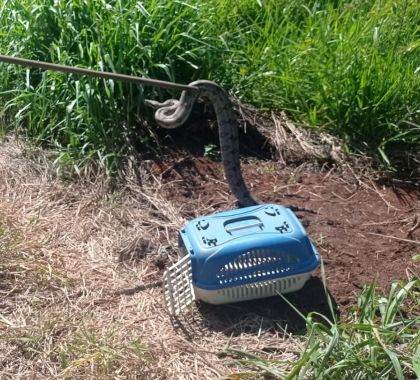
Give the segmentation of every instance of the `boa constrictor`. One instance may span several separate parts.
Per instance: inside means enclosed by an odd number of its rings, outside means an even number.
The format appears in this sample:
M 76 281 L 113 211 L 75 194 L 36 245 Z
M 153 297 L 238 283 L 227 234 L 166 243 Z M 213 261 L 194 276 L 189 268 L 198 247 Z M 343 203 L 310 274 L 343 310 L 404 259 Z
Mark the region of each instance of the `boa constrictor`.
M 155 119 L 159 126 L 170 129 L 176 128 L 185 123 L 189 116 L 195 101 L 199 96 L 209 101 L 213 106 L 217 117 L 220 148 L 226 179 L 232 192 L 237 199 L 240 206 L 243 207 L 258 205 L 257 201 L 253 198 L 245 184 L 241 171 L 240 160 L 238 134 L 238 122 L 234 113 L 232 104 L 226 91 L 214 82 L 205 80 L 199 80 L 188 84 L 197 88 L 198 92 L 183 91 L 179 100 L 173 99 L 168 100 L 162 103 L 151 100 L 144 101 L 147 105 L 156 109 L 155 115 Z

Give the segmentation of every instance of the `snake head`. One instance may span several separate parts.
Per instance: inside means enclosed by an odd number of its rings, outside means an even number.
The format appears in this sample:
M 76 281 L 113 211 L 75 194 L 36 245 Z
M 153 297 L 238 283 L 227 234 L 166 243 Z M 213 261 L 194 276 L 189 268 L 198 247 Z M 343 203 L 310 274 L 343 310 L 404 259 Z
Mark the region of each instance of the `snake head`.
M 174 99 L 169 99 L 163 102 L 159 102 L 154 100 L 146 99 L 144 101 L 145 105 L 154 109 L 159 109 L 165 107 L 178 106 L 176 105 L 180 102 L 178 100 Z
M 164 104 L 164 103 L 159 102 L 154 100 L 146 99 L 144 101 L 145 105 L 149 107 L 154 109 L 158 109 L 165 105 Z

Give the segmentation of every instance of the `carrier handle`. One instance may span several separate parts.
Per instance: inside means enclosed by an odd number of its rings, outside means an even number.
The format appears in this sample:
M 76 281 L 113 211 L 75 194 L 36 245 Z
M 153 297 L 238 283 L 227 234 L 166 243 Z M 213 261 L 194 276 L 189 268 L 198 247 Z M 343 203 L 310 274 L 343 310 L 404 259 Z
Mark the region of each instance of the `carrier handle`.
M 240 230 L 256 227 L 260 227 L 260 229 L 263 225 L 263 221 L 262 223 L 261 221 L 256 223 L 247 225 L 234 227 L 230 228 L 226 228 L 226 232 L 230 233 L 233 232 Z

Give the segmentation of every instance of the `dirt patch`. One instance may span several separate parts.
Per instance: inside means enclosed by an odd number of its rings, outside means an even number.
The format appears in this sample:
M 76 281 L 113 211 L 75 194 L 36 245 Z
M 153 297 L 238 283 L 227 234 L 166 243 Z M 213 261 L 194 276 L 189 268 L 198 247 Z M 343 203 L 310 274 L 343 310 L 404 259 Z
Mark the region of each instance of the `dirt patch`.
M 357 178 L 348 172 L 347 177 L 329 172 L 316 172 L 304 167 L 289 169 L 270 161 L 251 160 L 243 165 L 244 176 L 252 191 L 261 202 L 296 206 L 308 208 L 315 212 L 296 212 L 321 255 L 324 263 L 328 288 L 339 306 L 346 306 L 353 303 L 355 294 L 373 279 L 384 292 L 393 280 L 404 280 L 418 274 L 418 269 L 412 257 L 420 251 L 420 190 L 416 187 L 388 187 L 366 178 Z M 176 161 L 167 161 L 154 169 L 156 174 L 160 174 L 164 185 L 162 190 L 166 198 L 176 204 L 185 204 L 185 218 L 195 217 L 199 213 L 206 214 L 224 209 L 235 207 L 235 201 L 223 179 L 223 170 L 221 163 L 205 157 L 194 157 L 186 153 L 179 153 Z M 312 303 L 310 293 L 306 302 Z

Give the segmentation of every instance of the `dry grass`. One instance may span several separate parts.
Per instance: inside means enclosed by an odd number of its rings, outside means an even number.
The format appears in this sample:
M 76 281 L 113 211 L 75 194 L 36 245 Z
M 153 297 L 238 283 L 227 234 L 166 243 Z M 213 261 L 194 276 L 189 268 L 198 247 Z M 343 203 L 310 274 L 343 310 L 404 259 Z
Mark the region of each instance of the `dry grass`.
M 40 151 L 35 154 L 15 141 L 2 141 L 0 145 L 0 303 L 0 378 L 84 378 L 119 378 L 194 379 L 219 378 L 242 369 L 218 353 L 229 347 L 255 353 L 267 359 L 294 359 L 299 341 L 291 337 L 285 339 L 265 330 L 261 318 L 250 317 L 232 333 L 212 326 L 195 310 L 180 327 L 172 323 L 165 311 L 160 286 L 139 291 L 141 285 L 160 280 L 163 266 L 176 261 L 176 232 L 185 222 L 184 216 L 191 212 L 186 205 L 171 203 L 159 195 L 160 181 L 141 172 L 143 184 L 141 188 L 132 173 L 127 173 L 127 183 L 111 192 L 105 179 L 99 177 L 93 182 L 87 179 L 71 182 L 57 178 L 46 155 Z M 251 323 L 258 333 L 247 333 Z

